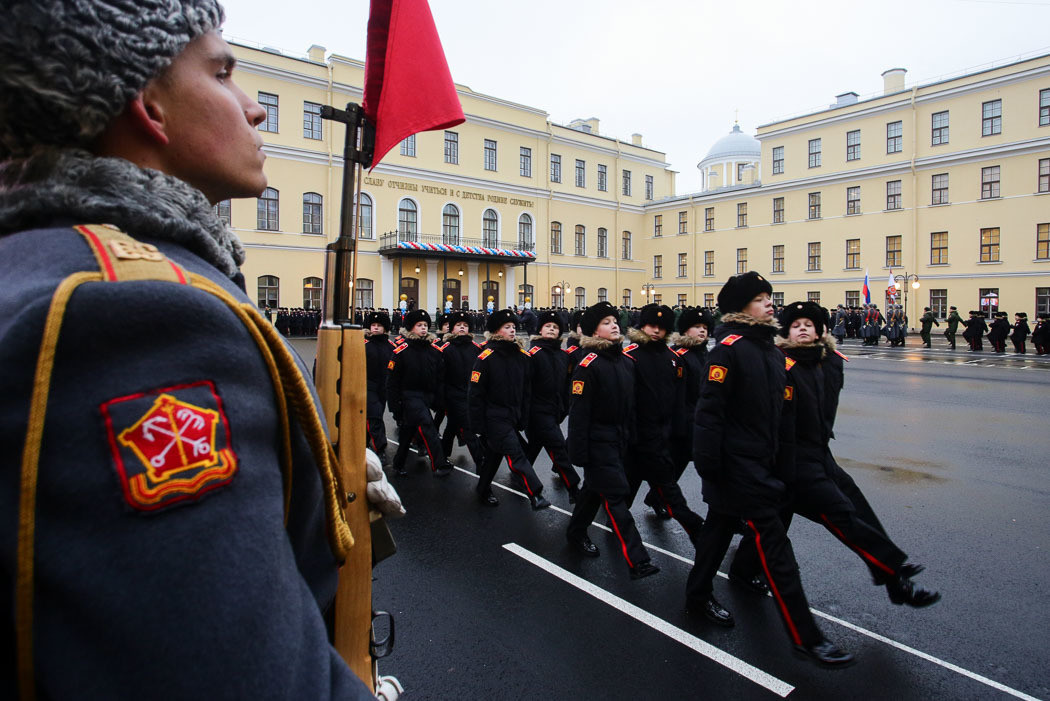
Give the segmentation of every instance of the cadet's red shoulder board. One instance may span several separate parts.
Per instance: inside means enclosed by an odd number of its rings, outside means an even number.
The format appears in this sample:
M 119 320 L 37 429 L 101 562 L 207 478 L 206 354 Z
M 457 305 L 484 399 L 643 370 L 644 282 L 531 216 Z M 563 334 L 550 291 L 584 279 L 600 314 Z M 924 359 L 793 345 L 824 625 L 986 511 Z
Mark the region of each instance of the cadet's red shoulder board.
M 682 348 L 676 349 L 672 352 L 675 352 L 677 356 L 682 356 L 686 354 L 688 352 L 688 348 Z
M 537 353 L 543 349 L 539 346 L 534 346 L 528 351 L 528 355 L 533 356 Z
M 449 342 L 445 342 L 444 344 L 439 345 L 435 343 L 434 347 L 443 352 L 450 344 Z
M 475 341 L 472 341 L 473 345 L 478 348 L 482 348 L 483 346 Z
M 578 364 L 582 367 L 588 367 L 590 363 L 599 356 L 595 353 L 590 353 Z
M 396 348 L 399 344 L 392 338 L 388 338 L 388 343 Z
M 728 336 L 721 341 L 721 344 L 724 345 L 730 346 L 742 338 L 742 336 L 734 334 Z
M 574 352 L 578 349 L 578 346 L 574 345 L 562 350 L 566 351 L 565 352 L 570 354 Z
M 401 352 L 406 348 L 407 348 L 407 344 L 402 344 L 402 345 L 395 347 L 394 352 L 395 354 L 399 354 Z
M 633 356 L 629 355 L 632 351 L 638 348 L 638 344 L 632 343 L 627 346 L 622 350 L 623 354 L 630 358 L 634 360 Z
M 849 362 L 849 358 L 838 350 L 833 351 L 840 357 L 847 362 Z
M 785 369 L 789 371 L 796 364 L 795 360 L 789 357 L 785 357 Z
M 530 356 L 531 355 L 529 351 L 528 351 L 523 348 L 519 348 L 520 352 L 525 355 L 528 356 Z
M 483 360 L 490 356 L 493 352 L 492 349 L 490 349 L 486 348 L 478 357 L 479 359 Z

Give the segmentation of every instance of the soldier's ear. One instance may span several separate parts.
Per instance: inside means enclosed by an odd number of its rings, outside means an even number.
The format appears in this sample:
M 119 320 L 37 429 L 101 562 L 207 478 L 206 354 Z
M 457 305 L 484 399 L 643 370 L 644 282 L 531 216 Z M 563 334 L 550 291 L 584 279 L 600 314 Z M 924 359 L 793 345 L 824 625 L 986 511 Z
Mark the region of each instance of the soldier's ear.
M 126 110 L 131 125 L 143 136 L 157 145 L 166 146 L 170 140 L 165 128 L 165 117 L 163 107 L 148 88 L 137 95 L 129 101 Z

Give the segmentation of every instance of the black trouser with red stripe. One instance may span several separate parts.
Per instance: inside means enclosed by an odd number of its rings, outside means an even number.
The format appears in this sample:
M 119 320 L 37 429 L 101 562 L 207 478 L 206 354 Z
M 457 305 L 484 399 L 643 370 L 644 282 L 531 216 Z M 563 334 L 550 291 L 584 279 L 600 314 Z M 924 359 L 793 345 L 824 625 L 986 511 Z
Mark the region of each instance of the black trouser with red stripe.
M 1010 338 L 1016 353 L 1022 354 L 1026 354 L 1025 340 L 1018 338 L 1019 339 Z
M 569 537 L 577 540 L 587 536 L 587 529 L 601 508 L 609 518 L 610 527 L 628 566 L 633 568 L 650 561 L 650 557 L 643 544 L 626 501 L 629 494 L 629 487 L 624 468 L 625 449 L 619 449 L 615 446 L 592 447 L 591 458 L 595 463 L 584 467 L 583 487 L 574 508 L 567 531 Z
M 377 397 L 370 396 L 367 401 L 366 412 L 367 447 L 381 457 L 387 449 L 387 440 L 384 419 L 384 403 Z
M 399 471 L 403 469 L 412 441 L 418 436 L 422 439 L 423 447 L 431 461 L 431 469 L 435 470 L 447 462 L 431 412 L 422 398 L 406 396 L 403 401 L 398 449 L 393 460 L 392 466 Z
M 747 527 L 742 543 L 751 543 L 757 556 L 761 570 L 766 577 L 779 615 L 793 644 L 809 647 L 821 641 L 823 637 L 810 611 L 802 586 L 791 543 L 778 514 L 770 513 L 745 519 Z M 689 602 L 702 603 L 712 596 L 713 581 L 741 518 L 709 510 L 707 519 L 700 531 L 696 544 L 696 560 L 687 580 L 686 597 Z
M 478 472 L 480 478 L 477 487 L 478 493 L 483 494 L 490 492 L 492 481 L 504 457 L 506 457 L 509 468 L 523 483 L 526 493 L 530 496 L 539 496 L 543 490 L 543 486 L 536 474 L 524 450 L 520 436 L 515 428 L 507 423 L 492 421 L 484 426 L 485 433 L 482 437 L 484 444 L 484 461 Z
M 667 510 L 669 515 L 681 524 L 691 540 L 695 540 L 705 520 L 690 509 L 677 481 L 674 466 L 668 450 L 665 446 L 654 449 L 647 447 L 632 448 L 629 453 L 630 467 L 627 472 L 629 485 L 628 508 L 632 503 L 643 480 L 650 485 L 652 497 L 659 500 Z
M 475 465 L 475 470 L 479 472 L 484 462 L 484 455 L 481 444 L 476 435 L 466 428 L 469 424 L 469 409 L 464 395 L 461 401 L 458 397 L 455 401 L 450 392 L 447 397 L 448 406 L 446 413 L 447 422 L 441 439 L 442 449 L 446 456 L 451 456 L 454 440 L 458 436 L 462 444 L 466 446 Z
M 528 444 L 527 456 L 530 463 L 534 463 L 541 450 L 545 449 L 552 461 L 553 470 L 557 473 L 566 487 L 577 487 L 580 483 L 580 477 L 571 464 L 569 457 L 567 443 L 555 416 L 542 413 L 533 413 L 531 417 L 526 433 Z

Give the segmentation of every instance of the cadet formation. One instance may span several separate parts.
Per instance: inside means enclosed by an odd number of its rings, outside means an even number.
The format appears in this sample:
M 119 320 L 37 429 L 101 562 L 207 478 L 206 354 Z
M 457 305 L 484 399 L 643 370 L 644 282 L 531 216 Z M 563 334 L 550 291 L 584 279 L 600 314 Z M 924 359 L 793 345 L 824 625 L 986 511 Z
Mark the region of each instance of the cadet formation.
M 630 511 L 644 485 L 643 501 L 659 519 L 677 520 L 696 549 L 695 562 L 685 584 L 685 609 L 690 615 L 729 628 L 735 616 L 715 598 L 713 581 L 735 534 L 743 537 L 730 566 L 730 583 L 760 595 L 770 594 L 795 653 L 825 667 L 843 667 L 855 658 L 826 638 L 810 612 L 787 531 L 795 514 L 815 522 L 856 555 L 893 604 L 925 608 L 941 598 L 913 580 L 923 570 L 892 540 L 858 486 L 836 462 L 830 446 L 847 357 L 839 350 L 837 337 L 849 338 L 845 320 L 852 310 L 829 311 L 807 301 L 774 309 L 771 284 L 755 271 L 730 277 L 718 296 L 718 321 L 709 309 L 647 305 L 635 313 L 602 302 L 566 317 L 557 309 L 540 310 L 533 322 L 535 333 L 518 333 L 523 318 L 508 308 L 486 315 L 484 342 L 475 341 L 467 311 L 448 312 L 438 323 L 442 337 L 429 333 L 430 315 L 421 309 L 405 312 L 399 334 L 391 336 L 391 317 L 384 311 L 368 310 L 361 319 L 368 330 L 369 443 L 398 477 L 406 477 L 409 445 L 418 445 L 436 478 L 450 474 L 453 442 L 466 446 L 478 475 L 475 498 L 482 508 L 500 506 L 491 484 L 503 462 L 535 511 L 551 506 L 534 463 L 542 451 L 551 459 L 551 483 L 565 489 L 573 509 L 565 535 L 569 547 L 584 558 L 602 556 L 587 532 L 601 511 L 613 534 L 616 553 L 632 580 L 658 574 Z M 874 308 L 863 311 L 852 335 L 868 344 L 863 317 L 894 345 L 904 345 L 906 320 L 896 308 L 885 319 Z M 690 462 L 701 476 L 706 518 L 693 509 L 678 483 Z M 381 432 L 384 401 L 398 426 L 399 449 L 389 462 Z M 924 343 L 937 320 L 928 312 L 922 319 Z

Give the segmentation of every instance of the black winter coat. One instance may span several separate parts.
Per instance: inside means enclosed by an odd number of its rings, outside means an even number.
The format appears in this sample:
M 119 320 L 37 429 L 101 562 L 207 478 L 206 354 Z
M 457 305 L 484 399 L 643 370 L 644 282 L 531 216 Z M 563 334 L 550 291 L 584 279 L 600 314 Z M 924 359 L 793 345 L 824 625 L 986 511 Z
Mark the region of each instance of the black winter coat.
M 672 340 L 674 344 L 672 348 L 678 357 L 679 366 L 683 369 L 683 412 L 687 420 L 676 424 L 675 436 L 691 436 L 693 431 L 695 411 L 706 369 L 708 352 L 706 337 L 703 341 L 698 341 L 693 337 L 676 335 Z
M 389 372 L 389 363 L 393 355 L 394 344 L 386 333 L 366 336 L 366 375 L 368 416 L 381 416 L 387 403 L 387 380 Z
M 1011 326 L 1007 320 L 1003 318 L 993 320 L 988 333 L 988 338 L 989 342 L 1002 342 L 1006 340 L 1009 334 Z
M 567 415 L 569 404 L 569 354 L 561 348 L 561 339 L 547 339 L 536 336 L 532 340 L 532 345 L 529 351 L 532 389 L 530 411 L 532 415 L 541 414 L 554 417 L 559 424 Z
M 622 452 L 632 440 L 634 421 L 634 362 L 623 353 L 621 343 L 587 336 L 581 338 L 581 346 L 586 353 L 572 375 L 572 398 L 569 415 L 568 438 L 571 463 L 583 467 L 618 463 Z
M 440 345 L 443 355 L 446 396 L 450 397 L 454 394 L 461 396 L 465 402 L 469 386 L 470 378 L 475 362 L 483 347 L 474 341 L 472 336 L 468 334 L 457 336 L 449 334 L 445 336 L 445 342 Z
M 517 342 L 501 340 L 493 337 L 486 342 L 484 349 L 475 361 L 470 380 L 468 393 L 471 427 L 474 432 L 484 435 L 505 430 L 508 426 L 517 430 L 524 429 L 528 416 L 531 389 L 528 354 Z
M 630 329 L 627 336 L 632 343 L 623 352 L 635 362 L 635 399 L 636 441 L 639 448 L 648 451 L 668 450 L 674 422 L 681 428 L 684 409 L 684 392 L 683 373 L 677 362 L 679 358 L 664 341 L 654 341 L 646 334 L 636 329 Z
M 444 409 L 444 366 L 442 352 L 432 343 L 437 339 L 432 333 L 422 337 L 410 332 L 402 333 L 405 343 L 394 350 L 388 383 L 388 400 L 390 411 L 398 421 L 402 413 L 404 401 L 408 397 L 421 399 L 428 408 L 435 409 Z

